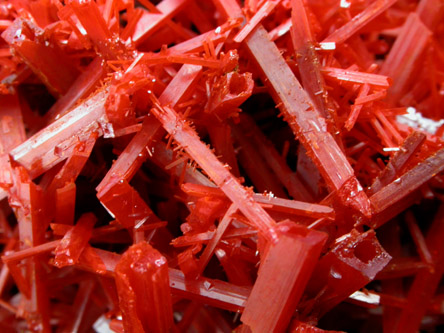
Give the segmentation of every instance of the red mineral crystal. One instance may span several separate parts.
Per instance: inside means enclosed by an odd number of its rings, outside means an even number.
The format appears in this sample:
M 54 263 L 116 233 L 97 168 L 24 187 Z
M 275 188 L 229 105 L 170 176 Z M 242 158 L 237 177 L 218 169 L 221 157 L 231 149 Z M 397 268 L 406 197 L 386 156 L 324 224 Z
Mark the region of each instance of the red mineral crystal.
M 172 303 L 169 285 L 168 266 L 166 258 L 161 255 L 158 251 L 154 249 L 146 242 L 141 242 L 130 247 L 121 258 L 115 269 L 117 290 L 119 294 L 119 302 L 122 313 L 124 330 L 130 332 L 166 332 L 171 328 L 173 321 Z
M 393 332 L 442 331 L 444 323 L 443 298 L 444 250 L 444 113 L 444 2 L 440 0 L 152 0 L 0 0 L 0 267 L 0 327 L 2 331 L 61 332 Z
M 275 244 L 270 244 L 264 252 L 257 279 L 246 303 L 244 311 L 240 320 L 254 332 L 262 332 L 283 331 L 288 325 L 310 276 L 327 237 L 324 233 L 296 225 L 290 221 L 280 222 L 278 229 L 279 241 Z M 270 288 L 271 284 L 275 288 Z

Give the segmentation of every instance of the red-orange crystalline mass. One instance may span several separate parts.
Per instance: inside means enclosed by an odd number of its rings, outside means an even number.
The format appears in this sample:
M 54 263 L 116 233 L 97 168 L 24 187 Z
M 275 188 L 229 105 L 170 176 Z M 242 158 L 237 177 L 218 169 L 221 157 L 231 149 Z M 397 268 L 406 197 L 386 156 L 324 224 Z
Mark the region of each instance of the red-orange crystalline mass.
M 368 332 L 403 333 L 444 332 L 444 0 L 0 0 L 0 332 L 128 332 L 199 332 L 277 333 Z

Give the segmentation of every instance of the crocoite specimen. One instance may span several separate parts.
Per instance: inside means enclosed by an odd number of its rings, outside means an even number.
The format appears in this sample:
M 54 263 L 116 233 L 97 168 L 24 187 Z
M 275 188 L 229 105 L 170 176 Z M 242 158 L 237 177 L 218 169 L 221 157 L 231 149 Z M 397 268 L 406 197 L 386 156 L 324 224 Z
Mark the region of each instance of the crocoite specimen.
M 74 332 L 313 332 L 362 331 L 407 332 L 442 330 L 444 255 L 444 113 L 444 2 L 440 0 L 138 0 L 0 0 L 0 239 L 3 244 L 0 271 L 0 327 L 1 331 Z

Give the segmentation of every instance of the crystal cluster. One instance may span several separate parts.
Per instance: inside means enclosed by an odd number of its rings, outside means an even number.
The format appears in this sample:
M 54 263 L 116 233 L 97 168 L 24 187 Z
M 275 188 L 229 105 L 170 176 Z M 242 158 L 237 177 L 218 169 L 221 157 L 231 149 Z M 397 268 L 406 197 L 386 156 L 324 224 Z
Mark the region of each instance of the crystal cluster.
M 299 332 L 409 332 L 442 330 L 444 325 L 444 111 L 444 2 L 440 0 L 68 0 L 0 0 L 0 238 L 1 242 L 0 285 L 0 329 L 6 332 Z

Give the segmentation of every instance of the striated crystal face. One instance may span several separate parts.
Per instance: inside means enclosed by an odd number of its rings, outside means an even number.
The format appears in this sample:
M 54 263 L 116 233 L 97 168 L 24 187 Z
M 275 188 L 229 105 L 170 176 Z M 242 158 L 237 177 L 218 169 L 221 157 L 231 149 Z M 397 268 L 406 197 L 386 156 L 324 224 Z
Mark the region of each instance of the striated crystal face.
M 121 257 L 115 269 L 117 291 L 119 294 L 119 302 L 122 313 L 123 324 L 125 331 L 132 332 L 138 331 L 155 332 L 167 331 L 171 328 L 173 319 L 172 312 L 172 304 L 169 284 L 168 265 L 166 259 L 160 253 L 145 242 L 140 242 L 130 247 Z
M 443 0 L 263 0 L 138 0 L 68 0 L 0 0 L 0 328 L 6 332 L 320 332 L 400 332 L 439 331 L 442 325 L 442 297 L 444 265 L 444 145 L 444 51 Z

